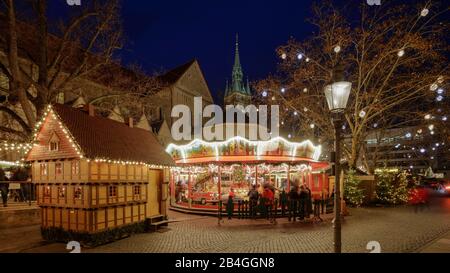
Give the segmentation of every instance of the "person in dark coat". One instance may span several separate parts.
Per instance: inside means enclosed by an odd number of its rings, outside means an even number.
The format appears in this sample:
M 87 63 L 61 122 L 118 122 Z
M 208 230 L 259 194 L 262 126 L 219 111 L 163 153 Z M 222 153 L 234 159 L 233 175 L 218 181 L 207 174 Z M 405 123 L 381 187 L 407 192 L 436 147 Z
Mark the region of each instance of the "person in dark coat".
M 9 190 L 9 183 L 0 183 L 0 190 L 4 207 L 7 207 L 8 196 Z M 0 182 L 7 182 L 8 180 L 2 168 L 0 168 Z
M 292 186 L 288 195 L 288 204 L 289 214 L 288 219 L 290 222 L 293 217 L 293 221 L 296 221 L 297 211 L 298 199 L 298 195 L 297 188 L 298 187 L 294 186 L 293 187 Z
M 307 207 L 306 209 L 307 203 L 308 193 L 306 190 L 304 185 L 303 184 L 300 188 L 299 197 L 299 220 L 304 220 L 306 213 Z
M 288 197 L 286 192 L 284 188 L 283 188 L 282 192 L 280 194 L 280 202 L 282 217 L 286 216 L 285 215 L 285 210 L 288 203 Z
M 306 199 L 306 208 L 305 212 L 306 212 L 305 216 L 306 218 L 310 218 L 310 216 L 313 212 L 312 203 L 312 193 L 308 185 L 305 185 L 305 190 L 307 194 Z
M 249 209 L 250 211 L 250 216 L 251 218 L 255 218 L 256 216 L 257 206 L 258 204 L 259 194 L 257 190 L 255 184 L 250 191 L 248 193 L 249 201 L 250 205 Z
M 228 197 L 227 206 L 227 211 L 228 219 L 231 220 L 233 215 L 234 209 L 234 203 L 233 199 L 234 197 L 234 193 L 231 189 Z

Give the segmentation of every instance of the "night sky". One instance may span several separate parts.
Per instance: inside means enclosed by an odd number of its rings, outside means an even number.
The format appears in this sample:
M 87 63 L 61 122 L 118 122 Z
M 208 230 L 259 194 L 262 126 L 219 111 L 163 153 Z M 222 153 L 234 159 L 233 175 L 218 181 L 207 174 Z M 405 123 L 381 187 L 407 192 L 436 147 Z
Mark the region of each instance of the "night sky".
M 160 71 L 178 66 L 194 58 L 198 60 L 215 99 L 217 91 L 224 89 L 226 78 L 230 79 L 232 67 L 234 61 L 235 35 L 239 33 L 241 61 L 245 77 L 249 77 L 250 81 L 260 79 L 276 70 L 277 59 L 275 55 L 276 47 L 286 42 L 291 35 L 300 39 L 311 34 L 312 27 L 304 21 L 309 15 L 312 0 L 293 1 L 229 0 L 170 1 L 160 0 L 145 1 L 129 0 L 124 3 L 123 8 L 124 27 L 128 42 L 126 49 L 121 55 L 125 63 L 138 63 L 148 72 Z
M 119 55 L 125 64 L 139 64 L 148 74 L 159 73 L 176 67 L 194 59 L 198 60 L 216 102 L 221 104 L 221 98 L 218 99 L 218 94 L 223 94 L 226 79 L 230 79 L 232 67 L 234 61 L 235 35 L 239 32 L 241 62 L 243 66 L 244 76 L 249 78 L 251 82 L 261 79 L 276 71 L 277 58 L 275 54 L 276 47 L 286 43 L 291 36 L 300 40 L 311 35 L 314 27 L 305 21 L 311 14 L 311 6 L 313 0 L 192 0 L 185 1 L 155 0 L 148 1 L 135 0 L 122 0 L 122 15 L 126 45 Z M 50 12 L 58 17 L 64 16 L 64 11 L 73 8 L 67 5 L 65 0 L 61 0 L 57 2 L 51 2 Z M 349 5 L 356 6 L 364 0 L 333 0 L 337 6 Z M 401 2 L 411 4 L 411 1 L 395 0 Z

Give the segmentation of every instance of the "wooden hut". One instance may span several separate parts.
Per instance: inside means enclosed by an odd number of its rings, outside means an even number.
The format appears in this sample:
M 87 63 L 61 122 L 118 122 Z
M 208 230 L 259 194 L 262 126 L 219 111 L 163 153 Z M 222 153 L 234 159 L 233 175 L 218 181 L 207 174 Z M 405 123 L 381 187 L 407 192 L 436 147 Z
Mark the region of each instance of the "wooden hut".
M 27 157 L 32 166 L 32 180 L 37 186 L 37 202 L 41 209 L 43 235 L 46 240 L 64 240 L 78 236 L 84 241 L 93 241 L 96 234 L 104 234 L 113 231 L 120 235 L 141 231 L 151 224 L 155 226 L 165 221 L 167 208 L 165 201 L 168 197 L 169 167 L 173 165 L 173 160 L 164 150 L 152 133 L 143 129 L 133 127 L 132 120 L 127 124 L 94 115 L 94 109 L 91 105 L 85 109 L 78 109 L 59 104 L 48 107 L 41 120 L 37 123 L 35 133 L 35 142 Z M 102 236 L 110 240 L 111 236 Z

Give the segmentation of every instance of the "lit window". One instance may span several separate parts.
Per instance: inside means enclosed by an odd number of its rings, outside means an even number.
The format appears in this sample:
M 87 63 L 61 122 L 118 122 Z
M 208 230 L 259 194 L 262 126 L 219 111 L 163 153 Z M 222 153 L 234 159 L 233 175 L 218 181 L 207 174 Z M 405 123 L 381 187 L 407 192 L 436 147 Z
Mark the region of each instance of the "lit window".
M 58 197 L 61 198 L 65 198 L 66 194 L 66 187 L 62 186 L 63 187 L 58 187 Z
M 80 162 L 78 161 L 72 161 L 71 163 L 72 175 L 78 175 L 80 172 Z
M 62 164 L 61 162 L 57 162 L 56 164 L 55 162 L 55 171 L 56 175 L 62 175 L 63 170 L 62 169 Z
M 50 186 L 46 186 L 45 188 L 44 186 L 43 196 L 46 197 L 50 197 L 51 195 Z
M 80 186 L 78 187 L 76 187 L 74 193 L 74 198 L 78 200 L 81 200 L 82 198 L 82 187 Z
M 40 166 L 40 175 L 42 176 L 46 176 L 47 174 L 47 163 L 41 163 Z

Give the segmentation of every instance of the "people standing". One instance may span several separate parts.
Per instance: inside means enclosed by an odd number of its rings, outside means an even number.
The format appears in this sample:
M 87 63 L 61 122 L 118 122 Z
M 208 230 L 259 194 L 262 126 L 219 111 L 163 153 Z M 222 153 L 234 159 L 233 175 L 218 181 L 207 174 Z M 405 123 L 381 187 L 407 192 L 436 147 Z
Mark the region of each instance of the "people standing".
M 228 219 L 231 220 L 233 215 L 234 209 L 234 193 L 232 188 L 229 193 L 227 204 L 227 211 Z
M 299 220 L 304 220 L 306 213 L 307 208 L 306 207 L 307 203 L 307 199 L 308 193 L 306 190 L 304 185 L 303 184 L 300 188 L 299 197 Z
M 288 207 L 289 213 L 288 220 L 291 221 L 292 217 L 294 222 L 296 221 L 297 211 L 298 199 L 298 195 L 297 188 L 298 187 L 295 186 L 291 187 L 288 197 Z
M 281 212 L 283 218 L 285 215 L 285 210 L 287 205 L 288 199 L 287 194 L 284 188 L 283 188 L 281 193 L 280 194 L 280 200 Z
M 272 190 L 267 186 L 264 190 L 263 196 L 265 200 L 266 216 L 268 220 L 273 221 L 272 216 L 272 210 L 274 199 L 274 194 Z
M 310 218 L 310 216 L 313 212 L 312 207 L 312 193 L 310 189 L 306 183 L 305 185 L 305 190 L 307 195 L 306 196 L 306 214 L 305 216 L 306 218 Z
M 8 180 L 3 169 L 1 167 L 0 169 L 0 182 L 3 182 L 1 183 L 0 184 L 0 190 L 4 207 L 7 207 L 8 196 L 9 190 L 9 185 Z

